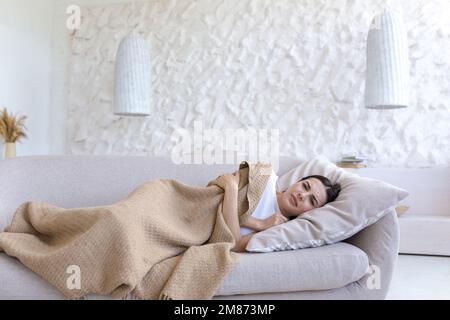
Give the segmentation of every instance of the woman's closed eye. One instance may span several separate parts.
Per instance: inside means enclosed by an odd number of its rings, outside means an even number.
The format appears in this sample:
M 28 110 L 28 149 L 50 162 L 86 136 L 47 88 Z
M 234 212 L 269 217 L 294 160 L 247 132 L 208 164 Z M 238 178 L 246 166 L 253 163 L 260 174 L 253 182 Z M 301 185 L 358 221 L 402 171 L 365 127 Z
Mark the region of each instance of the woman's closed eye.
M 303 187 L 307 192 L 308 188 L 308 187 L 306 183 L 303 183 Z
M 310 190 L 310 185 L 307 183 L 303 183 L 303 186 L 307 191 Z M 314 202 L 315 201 L 311 198 L 314 196 L 310 196 L 312 197 L 309 197 L 309 203 L 314 207 L 315 207 Z

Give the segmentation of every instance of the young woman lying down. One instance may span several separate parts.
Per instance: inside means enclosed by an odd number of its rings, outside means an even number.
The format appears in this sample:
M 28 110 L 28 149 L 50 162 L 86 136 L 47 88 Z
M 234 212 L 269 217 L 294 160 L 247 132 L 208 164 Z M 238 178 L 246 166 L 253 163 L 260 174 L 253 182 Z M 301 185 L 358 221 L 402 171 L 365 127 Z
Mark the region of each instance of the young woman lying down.
M 320 175 L 314 175 L 303 178 L 283 192 L 276 191 L 276 184 L 278 177 L 272 169 L 271 174 L 263 193 L 257 205 L 246 222 L 241 225 L 239 223 L 236 205 L 235 206 L 238 191 L 239 177 L 239 171 L 232 174 L 226 174 L 219 176 L 217 181 L 225 190 L 225 195 L 223 205 L 223 211 L 225 219 L 233 234 L 236 240 L 236 244 L 232 251 L 239 252 L 244 252 L 247 244 L 253 235 L 258 232 L 286 222 L 297 217 L 302 214 L 315 208 L 322 207 L 327 203 L 335 200 L 339 194 L 341 188 L 340 184 L 332 184 L 328 178 Z
M 210 299 L 224 277 L 240 261 L 237 252 L 243 252 L 253 233 L 281 224 L 311 209 L 320 207 L 336 198 L 340 190 L 340 185 L 331 185 L 328 179 L 318 176 L 306 177 L 283 192 L 277 192 L 275 186 L 277 178 L 270 165 L 261 163 L 251 164 L 244 162 L 234 174 L 225 174 L 212 181 L 205 187 L 190 186 L 174 179 L 158 179 L 149 181 L 137 187 L 125 198 L 112 204 L 93 207 L 65 208 L 46 203 L 34 201 L 25 202 L 17 208 L 12 222 L 0 235 L 0 251 L 17 258 L 30 269 L 57 288 L 68 298 L 79 298 L 91 294 L 109 295 L 122 298 L 131 293 L 141 299 Z M 67 285 L 70 274 L 75 269 L 80 275 L 80 282 Z

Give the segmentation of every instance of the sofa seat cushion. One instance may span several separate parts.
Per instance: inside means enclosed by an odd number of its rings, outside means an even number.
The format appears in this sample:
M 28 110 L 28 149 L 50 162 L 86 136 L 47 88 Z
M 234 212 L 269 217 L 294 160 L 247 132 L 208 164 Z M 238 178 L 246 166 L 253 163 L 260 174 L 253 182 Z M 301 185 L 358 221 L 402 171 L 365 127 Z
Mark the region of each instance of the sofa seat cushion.
M 286 292 L 317 290 L 326 290 L 343 287 L 362 278 L 367 272 L 369 265 L 368 258 L 364 251 L 350 244 L 342 242 L 321 247 L 287 251 L 264 253 L 240 253 L 240 263 L 226 277 L 216 292 L 215 296 L 244 294 Z
M 240 253 L 240 264 L 233 269 L 226 277 L 217 291 L 216 296 L 258 293 L 268 293 L 316 290 L 325 290 L 343 287 L 362 278 L 368 268 L 368 259 L 366 254 L 355 246 L 345 243 L 339 243 L 322 247 L 280 252 L 264 253 Z M 39 276 L 27 268 L 16 259 L 0 253 L 0 299 L 35 299 L 39 300 L 56 299 L 56 300 L 65 298 L 52 286 Z M 91 295 L 87 299 L 111 299 L 110 297 Z
M 30 270 L 18 260 L 3 253 L 0 253 L 0 300 L 61 300 L 65 298 L 58 290 L 38 275 Z M 119 300 L 108 296 L 98 295 L 90 295 L 85 299 L 90 300 Z

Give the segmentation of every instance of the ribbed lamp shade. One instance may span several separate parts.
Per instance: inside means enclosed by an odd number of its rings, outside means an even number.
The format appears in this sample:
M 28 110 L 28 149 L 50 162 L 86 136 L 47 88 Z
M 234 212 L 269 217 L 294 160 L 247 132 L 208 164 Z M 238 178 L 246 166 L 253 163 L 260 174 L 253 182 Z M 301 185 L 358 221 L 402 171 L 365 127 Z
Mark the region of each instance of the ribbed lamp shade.
M 367 64 L 366 83 L 365 102 L 366 108 L 373 109 L 389 109 L 404 108 L 408 106 L 409 102 L 409 62 L 407 36 L 404 24 L 401 15 L 393 11 L 387 9 L 374 18 L 368 35 L 367 44 Z
M 150 53 L 147 41 L 137 36 L 132 35 L 124 38 L 120 44 L 116 57 L 115 74 L 114 111 L 115 115 L 136 116 L 146 116 L 150 115 L 151 98 Z

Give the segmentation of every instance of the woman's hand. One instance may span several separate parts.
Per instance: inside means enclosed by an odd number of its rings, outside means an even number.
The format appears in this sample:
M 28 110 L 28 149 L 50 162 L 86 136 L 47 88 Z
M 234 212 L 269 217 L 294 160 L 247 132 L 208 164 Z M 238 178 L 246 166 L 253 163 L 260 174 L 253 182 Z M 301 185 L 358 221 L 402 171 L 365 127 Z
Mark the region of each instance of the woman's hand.
M 217 185 L 224 189 L 231 188 L 235 188 L 237 189 L 239 185 L 239 171 L 236 171 L 236 172 L 232 174 L 230 173 L 219 176 L 216 181 Z
M 265 219 L 261 220 L 262 230 L 265 230 L 278 225 L 285 223 L 289 221 L 290 220 L 279 212 L 278 212 Z

